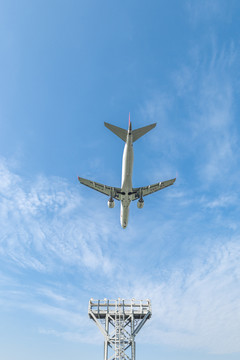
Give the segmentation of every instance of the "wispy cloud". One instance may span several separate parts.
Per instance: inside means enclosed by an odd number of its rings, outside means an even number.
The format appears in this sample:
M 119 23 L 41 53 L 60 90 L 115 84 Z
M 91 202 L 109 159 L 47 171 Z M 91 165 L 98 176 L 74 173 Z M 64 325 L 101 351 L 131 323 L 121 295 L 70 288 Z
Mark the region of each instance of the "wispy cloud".
M 240 306 L 239 302 L 240 290 L 239 286 L 240 276 L 240 269 L 239 260 L 240 252 L 239 239 L 234 239 L 221 246 L 217 246 L 211 249 L 211 253 L 202 252 L 197 260 L 190 262 L 188 270 L 174 268 L 167 280 L 157 279 L 153 273 L 149 278 L 141 279 L 141 283 L 135 280 L 127 291 L 123 291 L 125 297 L 133 293 L 135 298 L 143 297 L 152 299 L 153 316 L 149 323 L 149 331 L 145 331 L 144 338 L 149 342 L 168 344 L 175 347 L 196 348 L 202 348 L 210 352 L 219 354 L 236 352 L 240 351 L 240 345 L 237 339 L 240 328 Z
M 205 206 L 212 209 L 217 208 L 224 208 L 228 207 L 232 205 L 236 205 L 236 202 L 238 202 L 238 200 L 235 194 L 229 193 L 221 195 L 217 198 L 210 200 L 208 200 L 204 198 L 201 200 L 204 206 Z
M 77 191 L 63 180 L 57 178 L 47 179 L 41 176 L 36 180 L 26 182 L 18 176 L 11 172 L 2 161 L 1 166 L 1 179 L 0 183 L 1 195 L 0 213 L 1 217 L 0 253 L 3 258 L 7 256 L 20 266 L 27 268 L 32 268 L 39 271 L 50 271 L 54 266 L 54 259 L 59 259 L 61 262 L 87 268 L 91 270 L 100 267 L 104 272 L 112 268 L 111 260 L 104 255 L 99 244 L 100 239 L 104 244 L 108 233 L 107 221 L 101 221 L 102 214 L 97 214 L 91 210 L 91 200 L 88 208 L 84 209 L 82 198 Z M 98 226 L 94 220 L 99 217 Z
M 197 49 L 196 45 L 190 65 L 184 66 L 175 77 L 176 85 L 182 100 L 186 104 L 187 114 L 191 131 L 191 141 L 189 145 L 193 154 L 198 153 L 198 163 L 194 166 L 197 168 L 203 184 L 219 183 L 227 179 L 231 181 L 236 178 L 236 165 L 239 160 L 237 149 L 239 140 L 237 133 L 237 128 L 235 120 L 235 77 L 235 66 L 238 58 L 236 49 L 232 43 L 225 48 L 217 49 L 216 40 L 209 44 L 212 50 L 210 56 L 201 52 L 201 46 Z
M 107 214 L 96 209 L 100 204 L 84 199 L 74 187 L 62 179 L 41 177 L 28 181 L 23 177 L 16 174 L 1 161 L 1 213 L 0 252 L 2 271 L 0 276 L 1 292 L 1 306 L 36 314 L 40 320 L 37 326 L 41 334 L 56 336 L 66 340 L 89 343 L 102 341 L 101 336 L 87 317 L 87 304 L 90 297 L 100 297 L 151 298 L 153 305 L 153 317 L 149 323 L 150 335 L 146 337 L 147 341 L 179 347 L 192 348 L 201 348 L 213 353 L 228 353 L 240 351 L 236 338 L 239 331 L 239 287 L 240 273 L 239 260 L 240 250 L 237 229 L 233 238 L 214 238 L 212 232 L 202 227 L 206 217 L 211 219 L 213 228 L 217 223 L 221 228 L 225 227 L 214 218 L 215 211 L 237 205 L 232 197 L 210 199 L 191 197 L 184 191 L 166 194 L 164 211 L 154 217 L 146 210 L 144 214 L 146 227 L 141 226 L 142 216 L 135 217 L 135 210 L 132 210 L 132 218 L 135 223 L 134 227 L 129 226 L 128 233 L 122 231 L 118 223 L 110 224 Z M 176 204 L 176 210 L 173 214 L 169 205 L 173 200 Z M 40 319 L 48 319 L 47 323 Z M 202 214 L 202 208 L 207 209 Z
M 164 94 L 152 96 L 141 110 L 145 116 L 163 121 L 164 134 L 157 133 L 152 135 L 151 143 L 159 152 L 159 159 L 153 161 L 151 175 L 161 176 L 161 172 L 169 175 L 175 165 L 180 174 L 174 189 L 164 194 L 164 202 L 165 216 L 159 211 L 159 219 L 163 224 L 155 225 L 148 244 L 153 247 L 157 241 L 161 241 L 162 251 L 159 247 L 159 261 L 148 275 L 140 281 L 131 280 L 128 287 L 122 289 L 125 297 L 133 293 L 135 298 L 144 296 L 152 299 L 154 316 L 149 324 L 151 335 L 147 340 L 178 347 L 201 348 L 216 354 L 232 353 L 240 351 L 237 339 L 240 330 L 239 321 L 240 272 L 239 259 L 240 254 L 238 217 L 239 211 L 239 135 L 236 111 L 236 65 L 239 61 L 238 49 L 233 42 L 219 47 L 216 34 L 210 33 L 207 53 L 201 46 L 201 41 L 188 53 L 187 61 L 171 76 L 176 90 L 176 96 Z M 175 207 L 175 217 L 168 212 L 167 199 L 174 199 Z M 170 262 L 165 268 L 166 246 L 176 262 Z M 212 2 L 213 7 L 209 11 L 216 16 L 221 16 L 217 2 Z M 179 109 L 180 127 L 176 119 L 176 113 L 172 116 L 171 106 Z M 206 10 L 209 2 L 202 2 L 200 6 Z M 178 240 L 182 245 L 177 246 Z
M 197 2 L 193 0 L 188 0 L 186 3 L 188 11 L 190 16 L 189 17 L 192 24 L 198 24 L 204 21 L 204 22 L 216 20 L 230 19 L 231 15 L 231 5 L 226 2 L 220 2 L 216 0 L 212 0 L 210 1 L 204 0 L 200 2 Z
M 151 143 L 158 151 L 158 160 L 155 156 L 152 162 L 153 175 L 155 171 L 155 178 L 161 178 L 163 173 L 169 176 L 176 173 L 176 169 L 180 174 L 180 178 L 184 183 L 188 178 L 199 187 L 206 188 L 217 188 L 222 191 L 227 181 L 230 186 L 237 186 L 239 176 L 238 165 L 240 160 L 238 148 L 239 144 L 238 124 L 236 120 L 236 89 L 238 85 L 236 81 L 236 66 L 239 61 L 238 51 L 236 45 L 232 43 L 219 47 L 217 39 L 214 35 L 209 41 L 210 52 L 202 50 L 201 45 L 194 44 L 192 51 L 188 55 L 188 60 L 171 76 L 176 90 L 176 95 L 169 94 L 155 95 L 145 103 L 141 111 L 147 117 L 159 119 L 159 124 L 152 136 Z M 184 165 L 185 174 L 181 173 Z M 172 109 L 179 109 L 178 113 Z

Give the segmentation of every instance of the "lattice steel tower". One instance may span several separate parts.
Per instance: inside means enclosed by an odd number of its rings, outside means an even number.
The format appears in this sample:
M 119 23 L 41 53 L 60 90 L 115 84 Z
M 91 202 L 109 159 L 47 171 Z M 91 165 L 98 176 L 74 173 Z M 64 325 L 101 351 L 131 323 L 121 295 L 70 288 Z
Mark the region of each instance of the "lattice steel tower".
M 151 308 L 151 304 L 150 300 L 142 301 L 144 300 L 125 300 L 121 299 L 115 300 L 96 300 L 90 299 L 88 313 L 90 318 L 95 321 L 96 324 L 104 336 L 104 360 L 135 360 L 135 337 L 145 323 L 152 316 Z

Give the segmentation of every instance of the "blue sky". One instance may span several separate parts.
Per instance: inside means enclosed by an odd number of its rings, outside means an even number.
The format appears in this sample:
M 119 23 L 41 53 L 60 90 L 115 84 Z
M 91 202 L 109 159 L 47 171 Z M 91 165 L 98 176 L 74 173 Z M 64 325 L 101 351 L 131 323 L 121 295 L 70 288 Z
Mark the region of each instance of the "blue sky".
M 167 1 L 49 1 L 9 0 L 0 2 L 0 320 L 1 358 L 5 360 L 103 359 L 103 339 L 95 324 L 87 318 L 89 298 L 148 298 L 152 300 L 153 316 L 137 336 L 137 360 L 156 358 L 171 360 L 237 360 L 240 354 L 240 228 L 239 224 L 240 198 L 239 186 L 240 170 L 239 142 L 240 46 L 240 5 L 237 0 Z M 123 143 L 103 126 L 104 120 L 126 129 L 130 110 L 134 129 L 157 121 L 157 127 L 133 145 L 135 153 L 133 186 L 142 186 L 178 176 L 174 186 L 146 198 L 144 210 L 138 210 L 135 203 L 131 204 L 129 226 L 123 231 L 119 221 L 119 204 L 112 210 L 107 208 L 107 197 L 77 184 L 77 175 L 115 186 L 120 186 Z

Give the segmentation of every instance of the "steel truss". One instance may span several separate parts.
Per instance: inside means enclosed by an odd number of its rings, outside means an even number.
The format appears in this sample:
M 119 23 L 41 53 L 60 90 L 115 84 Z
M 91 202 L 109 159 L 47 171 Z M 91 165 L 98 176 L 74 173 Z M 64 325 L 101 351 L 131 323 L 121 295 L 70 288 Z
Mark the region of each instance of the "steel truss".
M 136 299 L 128 300 L 121 299 L 115 300 L 96 300 L 90 299 L 88 313 L 90 318 L 94 320 L 99 329 L 102 333 L 104 337 L 104 360 L 136 360 L 135 353 L 135 337 L 145 323 L 152 316 L 151 308 L 151 304 L 150 300 L 142 301 L 144 300 L 134 300 Z

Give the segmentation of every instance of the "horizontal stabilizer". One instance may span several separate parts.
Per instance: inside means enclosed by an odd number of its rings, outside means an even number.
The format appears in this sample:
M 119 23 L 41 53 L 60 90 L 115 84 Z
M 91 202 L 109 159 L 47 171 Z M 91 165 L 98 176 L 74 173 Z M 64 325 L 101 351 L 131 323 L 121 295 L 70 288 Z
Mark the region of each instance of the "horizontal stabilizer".
M 134 142 L 144 135 L 156 126 L 156 123 L 150 125 L 148 125 L 144 127 L 142 127 L 132 131 L 133 142 Z
M 104 122 L 104 125 L 116 135 L 121 138 L 125 143 L 126 141 L 128 131 L 126 130 L 111 124 Z

